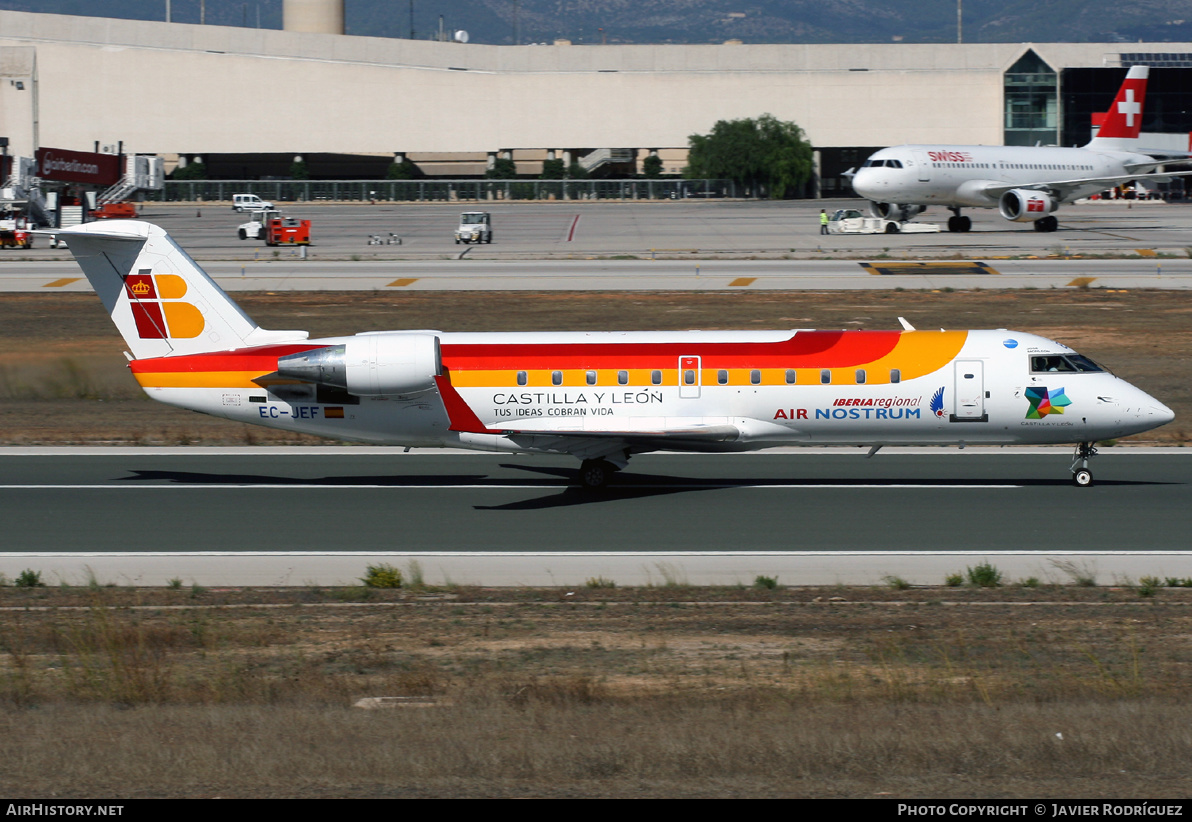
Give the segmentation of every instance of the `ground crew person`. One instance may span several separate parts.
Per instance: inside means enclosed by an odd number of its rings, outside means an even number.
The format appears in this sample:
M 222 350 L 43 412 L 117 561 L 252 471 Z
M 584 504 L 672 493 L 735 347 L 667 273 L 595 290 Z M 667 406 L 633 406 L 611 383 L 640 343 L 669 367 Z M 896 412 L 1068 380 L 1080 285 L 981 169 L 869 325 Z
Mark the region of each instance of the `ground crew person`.
M 829 222 L 829 218 L 825 210 L 821 209 L 820 218 L 820 235 L 826 235 L 829 233 L 828 228 Z

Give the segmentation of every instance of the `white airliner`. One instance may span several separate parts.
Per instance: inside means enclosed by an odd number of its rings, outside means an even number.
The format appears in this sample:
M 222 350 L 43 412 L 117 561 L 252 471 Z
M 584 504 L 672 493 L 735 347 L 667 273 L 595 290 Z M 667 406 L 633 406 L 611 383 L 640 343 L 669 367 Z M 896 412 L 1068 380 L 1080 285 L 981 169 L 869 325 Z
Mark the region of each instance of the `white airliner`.
M 1036 231 L 1055 231 L 1059 223 L 1053 213 L 1059 205 L 1135 180 L 1163 181 L 1192 171 L 1154 173 L 1166 163 L 1187 162 L 1187 155 L 1150 151 L 1138 144 L 1148 73 L 1147 66 L 1131 67 L 1096 137 L 1082 148 L 942 145 L 907 145 L 885 148 L 873 154 L 853 176 L 853 189 L 869 201 L 874 216 L 906 221 L 931 205 L 945 206 L 954 213 L 948 220 L 948 231 L 963 232 L 971 230 L 971 218 L 960 215 L 962 207 L 997 208 L 1005 220 L 1033 223 Z
M 168 404 L 239 421 L 345 440 L 422 447 L 452 447 L 503 452 L 569 454 L 583 460 L 578 479 L 588 487 L 600 487 L 635 454 L 659 450 L 717 452 L 797 445 L 860 445 L 875 450 L 886 445 L 1076 443 L 1071 471 L 1077 486 L 1092 484 L 1088 466 L 1096 441 L 1143 432 L 1173 420 L 1173 413 L 1160 402 L 1062 344 L 1030 334 L 1008 331 L 924 331 L 904 325 L 900 331 L 730 331 L 561 333 L 445 333 L 429 330 L 379 332 L 312 340 L 302 331 L 270 331 L 258 327 L 161 228 L 141 221 L 102 221 L 59 230 L 128 345 L 129 369 L 149 396 Z

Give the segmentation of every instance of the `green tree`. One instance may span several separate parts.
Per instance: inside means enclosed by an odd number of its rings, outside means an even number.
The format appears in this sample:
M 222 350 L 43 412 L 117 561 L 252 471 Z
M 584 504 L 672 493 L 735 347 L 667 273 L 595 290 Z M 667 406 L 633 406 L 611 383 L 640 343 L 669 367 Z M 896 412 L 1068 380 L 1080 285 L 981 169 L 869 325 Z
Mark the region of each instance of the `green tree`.
M 207 178 L 207 171 L 204 163 L 200 162 L 192 162 L 184 167 L 178 168 L 171 174 L 171 179 L 178 180 L 198 180 Z
M 756 119 L 719 120 L 708 135 L 690 135 L 689 140 L 689 156 L 685 176 L 692 179 L 714 178 L 731 179 L 743 186 L 749 195 L 778 199 L 795 194 L 812 172 L 812 150 L 801 129 L 794 122 L 780 121 L 768 113 Z
M 507 158 L 497 158 L 494 162 L 493 166 L 486 171 L 485 177 L 494 179 L 513 179 L 517 177 L 517 173 L 516 164 L 514 160 Z
M 301 160 L 295 160 L 290 167 L 290 178 L 296 180 L 305 180 L 311 178 L 305 161 Z
M 406 156 L 400 163 L 394 162 L 388 166 L 386 174 L 387 179 L 402 180 L 422 179 L 424 175 L 419 167 Z
M 541 179 L 552 180 L 559 180 L 563 179 L 565 166 L 563 160 L 556 158 L 543 161 L 543 170 L 541 175 Z
M 642 163 L 642 172 L 644 177 L 649 178 L 657 178 L 661 176 L 663 169 L 663 162 L 658 155 L 654 154 L 646 157 Z

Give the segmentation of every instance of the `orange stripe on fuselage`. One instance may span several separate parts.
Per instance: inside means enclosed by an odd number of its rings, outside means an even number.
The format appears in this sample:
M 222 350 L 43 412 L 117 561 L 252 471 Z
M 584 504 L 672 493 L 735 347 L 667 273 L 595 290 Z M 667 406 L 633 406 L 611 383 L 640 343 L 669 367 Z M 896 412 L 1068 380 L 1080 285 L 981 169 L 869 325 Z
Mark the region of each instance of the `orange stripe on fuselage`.
M 235 351 L 135 360 L 128 365 L 141 387 L 230 388 L 260 388 L 253 380 L 277 371 L 278 357 L 323 347 L 323 345 L 297 344 L 263 346 Z

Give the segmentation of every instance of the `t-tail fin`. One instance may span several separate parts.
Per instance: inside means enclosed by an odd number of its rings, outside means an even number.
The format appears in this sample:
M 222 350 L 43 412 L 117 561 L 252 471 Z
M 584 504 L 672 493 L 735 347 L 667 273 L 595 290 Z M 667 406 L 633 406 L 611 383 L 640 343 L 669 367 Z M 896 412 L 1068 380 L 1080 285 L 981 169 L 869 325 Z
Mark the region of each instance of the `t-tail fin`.
M 162 228 L 146 222 L 129 220 L 88 223 L 54 232 L 66 243 L 118 328 L 135 359 L 194 354 L 306 339 L 307 331 L 269 331 L 259 328 Z
M 1094 150 L 1130 150 L 1136 146 L 1141 127 L 1149 69 L 1146 65 L 1136 65 L 1131 67 L 1111 106 L 1105 115 L 1097 135 L 1084 147 Z

